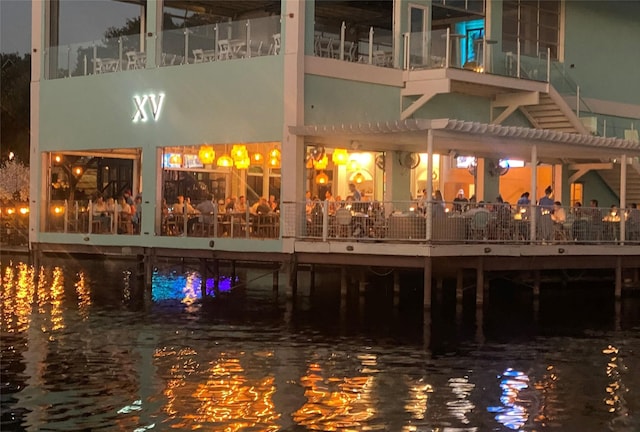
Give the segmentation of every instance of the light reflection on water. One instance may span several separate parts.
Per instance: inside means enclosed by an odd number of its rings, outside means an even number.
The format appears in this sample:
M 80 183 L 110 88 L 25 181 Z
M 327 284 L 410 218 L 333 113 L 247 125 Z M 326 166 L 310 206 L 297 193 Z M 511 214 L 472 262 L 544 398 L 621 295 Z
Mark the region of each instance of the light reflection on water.
M 617 331 L 607 318 L 584 322 L 580 316 L 563 317 L 572 323 L 570 335 L 558 317 L 546 317 L 543 303 L 539 318 L 530 318 L 511 302 L 503 310 L 485 312 L 486 326 L 477 329 L 468 319 L 456 320 L 449 305 L 430 319 L 430 329 L 421 333 L 422 312 L 412 306 L 421 302 L 419 298 L 403 298 L 397 311 L 383 289 L 361 301 L 351 295 L 345 305 L 339 301 L 339 284 L 326 283 L 312 294 L 304 289 L 291 305 L 281 295 L 274 299 L 269 280 L 240 288 L 239 280 L 223 279 L 217 288 L 226 295 L 211 304 L 198 302 L 201 291 L 201 275 L 190 269 L 167 268 L 154 273 L 154 307 L 146 313 L 130 309 L 129 301 L 135 282 L 125 263 L 70 261 L 52 262 L 37 270 L 39 277 L 34 283 L 34 269 L 23 263 L 4 263 L 1 294 L 2 400 L 1 430 L 182 430 L 269 431 L 283 430 L 498 431 L 638 431 L 640 368 L 639 301 L 626 299 L 622 329 Z M 207 293 L 214 294 L 213 279 L 205 282 Z M 581 332 L 574 329 L 582 321 Z

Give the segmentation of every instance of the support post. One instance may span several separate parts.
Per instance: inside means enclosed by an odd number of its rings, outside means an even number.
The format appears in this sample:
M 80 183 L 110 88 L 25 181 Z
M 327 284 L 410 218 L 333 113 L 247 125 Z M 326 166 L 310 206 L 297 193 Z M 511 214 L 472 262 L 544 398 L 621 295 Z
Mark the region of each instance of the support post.
M 218 259 L 214 259 L 214 293 L 215 298 L 218 299 L 219 297 L 220 292 L 219 288 L 220 274 L 219 265 L 219 261 Z
M 539 298 L 540 294 L 540 271 L 535 269 L 534 273 L 533 294 L 534 298 Z
M 536 224 L 538 213 L 538 209 L 535 204 L 536 204 L 537 190 L 536 192 L 537 178 L 537 166 L 538 162 L 537 153 L 537 146 L 532 144 L 531 149 L 531 205 L 529 209 L 530 233 L 530 241 L 533 245 L 536 241 Z
M 292 255 L 288 264 L 288 274 L 287 293 L 287 297 L 294 297 L 297 293 L 297 272 L 298 274 L 297 265 L 297 259 L 296 254 Z
M 366 279 L 366 275 L 363 268 L 360 268 L 359 272 L 358 283 L 358 288 L 359 294 L 361 297 L 365 295 L 366 291 L 366 287 L 367 283 Z
M 200 277 L 201 275 L 200 281 L 201 287 L 200 285 L 201 291 L 201 299 L 204 300 L 207 296 L 206 288 L 206 284 L 208 273 L 207 261 L 203 258 L 200 258 Z
M 315 266 L 316 265 L 312 264 L 310 266 L 310 293 L 313 293 L 315 289 Z
M 619 238 L 620 244 L 624 244 L 626 237 L 625 238 L 626 230 L 626 222 L 624 217 L 627 207 L 626 199 L 627 191 L 627 159 L 626 154 L 621 155 L 620 186 L 620 199 L 619 208 L 621 213 L 620 222 L 620 234 Z
M 464 274 L 462 269 L 458 269 L 456 277 L 456 302 L 458 303 L 462 303 L 463 299 Z
M 425 257 L 424 270 L 424 282 L 423 291 L 424 293 L 423 306 L 425 310 L 431 309 L 432 299 L 432 257 Z
M 476 271 L 476 307 L 481 307 L 484 302 L 484 267 L 483 258 L 479 256 Z
M 237 274 L 236 271 L 236 262 L 237 261 L 233 260 L 231 262 L 231 275 L 230 275 L 232 283 L 231 285 L 233 285 L 235 282 Z
M 348 287 L 347 282 L 347 270 L 345 266 L 341 267 L 341 286 L 340 284 L 341 290 L 341 298 L 346 298 L 347 296 Z
M 279 265 L 277 265 L 274 270 L 273 273 L 273 288 L 272 288 L 274 292 L 277 292 L 279 287 Z
M 615 299 L 617 300 L 621 299 L 622 295 L 622 257 L 618 256 L 616 259 L 615 276 Z
M 393 304 L 394 308 L 399 306 L 400 288 L 400 274 L 399 272 L 396 268 L 393 273 Z

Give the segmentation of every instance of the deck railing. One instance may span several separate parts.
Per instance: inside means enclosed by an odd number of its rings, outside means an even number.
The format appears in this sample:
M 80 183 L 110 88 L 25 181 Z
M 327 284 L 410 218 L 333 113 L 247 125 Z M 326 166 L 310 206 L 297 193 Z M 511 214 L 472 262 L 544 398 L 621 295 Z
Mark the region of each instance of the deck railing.
M 437 243 L 460 244 L 487 243 L 510 244 L 546 244 L 563 243 L 586 244 L 640 244 L 640 212 L 636 208 L 625 211 L 608 208 L 563 208 L 557 211 L 550 207 L 532 206 L 517 206 L 493 203 L 419 202 L 412 201 L 339 203 L 320 201 L 309 203 L 286 203 L 283 207 L 286 218 L 295 218 L 295 223 L 284 221 L 294 229 L 285 229 L 285 236 L 306 240 L 323 241 L 367 241 L 401 243 Z
M 633 208 L 622 210 L 612 207 L 577 207 L 556 209 L 549 207 L 530 205 L 523 206 L 493 203 L 432 202 L 406 201 L 380 202 L 376 201 L 342 202 L 314 201 L 316 202 L 283 203 L 279 212 L 256 214 L 248 208 L 243 212 L 214 212 L 207 214 L 165 214 L 155 232 L 163 236 L 225 238 L 241 240 L 290 238 L 312 241 L 369 241 L 395 243 L 472 244 L 483 243 L 506 244 L 613 244 L 640 245 L 640 210 Z M 69 233 L 138 235 L 139 228 L 136 222 L 117 212 L 96 216 L 91 210 L 92 202 L 70 202 L 64 201 L 51 204 L 44 231 L 48 232 Z

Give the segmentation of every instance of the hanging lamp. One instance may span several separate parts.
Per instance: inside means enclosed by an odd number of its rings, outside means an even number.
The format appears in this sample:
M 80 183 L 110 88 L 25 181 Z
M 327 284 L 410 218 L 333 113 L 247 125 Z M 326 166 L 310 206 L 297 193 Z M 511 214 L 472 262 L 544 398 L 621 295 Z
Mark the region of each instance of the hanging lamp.
M 198 157 L 200 160 L 204 165 L 212 164 L 215 159 L 215 151 L 212 145 L 201 145 L 198 153 Z
M 316 184 L 323 185 L 327 184 L 329 179 L 328 178 L 327 174 L 322 171 L 316 176 L 315 180 Z
M 220 167 L 232 167 L 234 163 L 233 159 L 226 153 L 226 144 L 225 146 L 225 152 L 217 161 L 217 166 Z
M 242 160 L 248 158 L 248 153 L 245 145 L 243 144 L 233 144 L 231 152 L 231 156 L 234 161 Z
M 335 165 L 343 165 L 347 164 L 349 156 L 346 149 L 335 149 L 333 152 L 332 156 L 332 160 Z
M 317 170 L 323 170 L 327 168 L 328 162 L 328 158 L 326 154 L 324 154 L 321 159 L 314 162 L 314 168 Z

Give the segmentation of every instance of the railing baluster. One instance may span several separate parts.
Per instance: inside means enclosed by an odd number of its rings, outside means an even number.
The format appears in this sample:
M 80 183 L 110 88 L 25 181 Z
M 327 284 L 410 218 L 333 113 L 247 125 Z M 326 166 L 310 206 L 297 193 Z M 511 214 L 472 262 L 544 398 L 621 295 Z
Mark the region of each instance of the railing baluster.
M 340 60 L 344 60 L 344 49 L 345 41 L 346 25 L 344 21 L 342 21 L 340 33 L 340 47 L 339 58 Z

